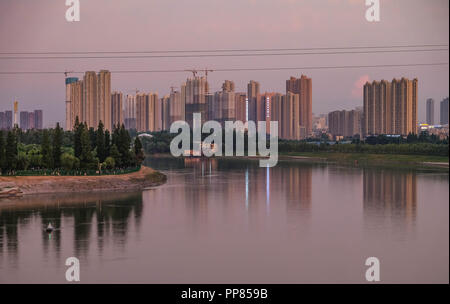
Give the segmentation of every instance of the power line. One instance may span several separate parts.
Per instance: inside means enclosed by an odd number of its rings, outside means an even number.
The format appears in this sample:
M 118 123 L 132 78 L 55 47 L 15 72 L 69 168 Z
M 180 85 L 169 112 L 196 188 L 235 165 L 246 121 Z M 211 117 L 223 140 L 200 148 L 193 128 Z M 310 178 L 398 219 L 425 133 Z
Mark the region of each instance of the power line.
M 361 46 L 339 47 L 322 47 L 300 48 L 271 48 L 249 49 L 225 49 L 181 50 L 162 50 L 128 51 L 43 51 L 21 52 L 0 52 L 0 55 L 52 55 L 63 54 L 61 55 L 70 54 L 123 54 L 166 53 L 210 53 L 243 52 L 260 52 L 283 51 L 307 51 L 330 50 L 360 49 L 381 49 L 404 48 L 431 47 L 448 47 L 448 44 L 417 44 L 415 45 L 399 45 L 377 46 Z
M 448 48 L 444 49 L 428 49 L 396 50 L 381 50 L 359 51 L 322 52 L 312 52 L 290 53 L 250 53 L 228 54 L 211 54 L 167 55 L 138 55 L 110 56 L 22 56 L 0 57 L 0 60 L 38 60 L 71 59 L 139 59 L 162 58 L 194 58 L 217 57 L 246 57 L 277 56 L 289 56 L 312 55 L 331 55 L 354 54 L 392 53 L 400 53 L 440 51 L 448 51 Z
M 315 66 L 293 67 L 274 67 L 252 68 L 224 68 L 212 69 L 216 72 L 235 72 L 258 71 L 272 71 L 295 70 L 310 70 L 333 69 L 342 69 L 365 68 L 378 68 L 401 67 L 433 66 L 439 66 L 448 65 L 448 62 L 439 62 L 437 63 L 419 63 L 397 64 L 364 65 L 354 65 L 332 66 Z M 110 71 L 111 73 L 118 74 L 147 73 L 186 73 L 185 69 L 176 69 L 172 70 L 122 70 Z M 51 74 L 63 74 L 65 71 L 0 71 L 0 75 L 28 75 Z M 86 72 L 75 71 L 70 74 L 82 74 Z

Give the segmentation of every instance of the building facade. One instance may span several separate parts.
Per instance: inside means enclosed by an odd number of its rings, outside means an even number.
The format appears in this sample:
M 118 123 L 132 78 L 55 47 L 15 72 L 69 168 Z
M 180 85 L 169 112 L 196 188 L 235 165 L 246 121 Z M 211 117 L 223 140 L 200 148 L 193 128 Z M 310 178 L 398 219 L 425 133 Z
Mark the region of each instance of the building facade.
M 448 97 L 444 99 L 443 99 L 440 104 L 440 124 L 443 125 L 447 125 L 449 122 L 449 99 Z
M 363 135 L 368 135 L 389 134 L 406 135 L 410 133 L 417 133 L 417 103 L 418 79 L 411 80 L 403 78 L 399 80 L 395 79 L 390 82 L 384 80 L 380 81 L 367 82 L 363 88 L 364 102 L 364 114 Z
M 289 92 L 299 95 L 300 109 L 300 114 L 299 121 L 301 126 L 305 128 L 307 135 L 311 134 L 312 130 L 312 79 L 302 74 L 300 78 L 291 77 L 290 79 L 286 81 L 286 94 Z
M 430 125 L 433 125 L 434 123 L 434 101 L 432 98 L 428 98 L 426 102 L 426 123 Z

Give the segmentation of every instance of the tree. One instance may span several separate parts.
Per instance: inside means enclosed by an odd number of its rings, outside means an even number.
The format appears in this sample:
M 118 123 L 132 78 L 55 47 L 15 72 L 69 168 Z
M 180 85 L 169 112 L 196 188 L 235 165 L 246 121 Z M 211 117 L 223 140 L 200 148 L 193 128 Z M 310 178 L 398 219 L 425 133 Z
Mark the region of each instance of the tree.
M 17 169 L 20 170 L 27 170 L 30 163 L 30 159 L 26 153 L 24 152 L 20 152 L 18 153 L 17 162 Z
M 132 161 L 132 156 L 130 152 L 130 149 L 131 139 L 128 132 L 125 128 L 123 124 L 122 124 L 119 131 L 118 145 L 117 147 L 121 155 L 121 160 L 122 166 L 126 167 L 130 165 Z
M 114 169 L 115 165 L 115 161 L 113 157 L 109 156 L 110 157 L 107 157 L 105 161 L 105 165 L 107 169 Z
M 104 143 L 105 147 L 105 155 L 107 158 L 110 154 L 111 140 L 110 136 L 111 138 L 110 132 L 107 130 L 105 130 L 105 139 Z
M 138 136 L 136 136 L 134 144 L 134 151 L 137 163 L 137 165 L 140 165 L 145 158 L 142 147 L 142 144 Z
M 73 143 L 74 147 L 74 153 L 75 157 L 79 158 L 81 154 L 81 135 L 83 131 L 84 125 L 79 123 L 78 115 L 75 120 L 74 131 Z
M 85 128 L 83 128 L 81 135 L 81 153 L 79 158 L 80 160 L 80 167 L 84 169 L 88 169 L 91 168 L 93 162 L 93 158 L 91 149 L 89 131 Z
M 59 124 L 59 122 L 58 122 L 54 131 L 53 140 L 53 163 L 55 168 L 59 168 L 61 165 L 61 158 L 62 152 L 61 150 L 63 133 L 62 129 Z
M 63 153 L 61 156 L 61 165 L 64 169 L 69 170 L 75 169 L 79 167 L 79 159 L 74 156 L 68 153 Z
M 6 170 L 9 171 L 16 169 L 17 156 L 18 152 L 17 147 L 17 141 L 15 135 L 13 131 L 8 131 L 7 136 L 5 151 L 6 157 L 5 156 L 6 162 Z
M 106 158 L 106 154 L 105 139 L 104 126 L 102 122 L 100 120 L 96 134 L 97 158 L 98 157 L 100 162 L 102 163 L 104 162 Z
M 0 130 L 0 173 L 6 171 L 6 162 L 5 145 L 3 131 Z
M 88 129 L 89 133 L 90 145 L 92 150 L 95 150 L 96 146 L 96 142 L 97 140 L 96 136 L 96 132 L 94 128 L 92 127 L 91 127 Z
M 49 134 L 49 130 L 44 130 L 43 135 L 41 149 L 42 159 L 42 163 L 44 167 L 48 169 L 53 168 L 53 157 L 51 149 Z
M 112 157 L 113 158 L 115 162 L 115 166 L 120 167 L 121 167 L 122 163 L 121 162 L 121 155 L 116 145 L 114 143 L 111 147 L 110 152 L 110 157 Z

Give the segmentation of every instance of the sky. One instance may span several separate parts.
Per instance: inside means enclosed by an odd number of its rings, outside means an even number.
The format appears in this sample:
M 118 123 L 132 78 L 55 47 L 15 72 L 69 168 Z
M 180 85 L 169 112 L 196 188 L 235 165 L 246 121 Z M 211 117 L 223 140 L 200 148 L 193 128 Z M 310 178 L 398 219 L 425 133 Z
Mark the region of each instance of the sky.
M 441 44 L 449 44 L 449 0 L 380 0 L 380 22 L 367 22 L 365 0 L 131 0 L 80 0 L 80 22 L 67 22 L 65 0 L 0 0 L 0 52 L 83 51 L 132 51 L 222 49 L 298 48 Z M 245 91 L 249 80 L 260 81 L 262 91 L 285 92 L 285 81 L 291 76 L 307 75 L 313 79 L 313 112 L 317 114 L 362 106 L 362 87 L 366 81 L 406 77 L 419 79 L 419 121 L 425 120 L 425 102 L 427 98 L 435 99 L 435 119 L 438 119 L 438 103 L 449 94 L 449 65 L 437 66 L 309 70 L 225 72 L 213 72 L 208 75 L 211 91 L 219 90 L 224 79 L 234 80 L 237 91 Z M 15 60 L 0 59 L 0 71 L 79 71 L 107 69 L 116 70 L 201 69 L 283 67 L 396 64 L 448 62 L 449 51 L 431 52 L 290 56 L 199 58 L 182 58 Z M 65 97 L 64 74 L 41 75 L 0 75 L 0 111 L 11 110 L 15 97 L 19 102 L 19 110 L 44 109 L 44 126 L 53 126 L 57 121 L 65 122 Z M 176 73 L 138 74 L 112 74 L 112 89 L 131 95 L 135 89 L 146 92 L 158 92 L 161 97 L 169 92 L 171 86 L 178 87 L 191 74 L 187 72 Z

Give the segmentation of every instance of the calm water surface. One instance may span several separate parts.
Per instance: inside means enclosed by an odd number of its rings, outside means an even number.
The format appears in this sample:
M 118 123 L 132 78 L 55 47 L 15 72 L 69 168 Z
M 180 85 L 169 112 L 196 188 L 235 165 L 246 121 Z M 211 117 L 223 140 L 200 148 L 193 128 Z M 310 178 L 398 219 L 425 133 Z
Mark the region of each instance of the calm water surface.
M 381 280 L 386 283 L 399 282 L 449 283 L 449 173 L 388 169 L 360 168 L 281 162 L 274 168 L 260 168 L 254 161 L 147 159 L 148 165 L 161 170 L 169 176 L 166 185 L 136 193 L 115 193 L 35 196 L 0 200 L 0 283 L 65 283 L 65 259 L 72 256 L 79 258 L 81 266 L 81 283 L 338 283 L 365 283 L 365 258 L 373 256 L 379 258 L 381 265 Z M 51 221 L 58 229 L 49 235 L 42 229 Z

